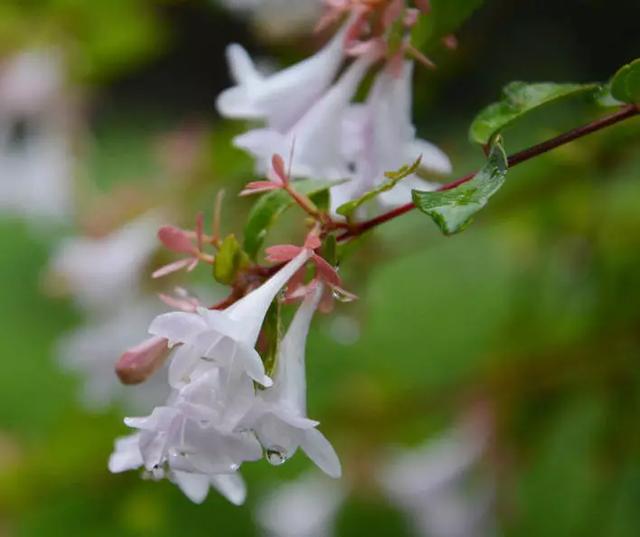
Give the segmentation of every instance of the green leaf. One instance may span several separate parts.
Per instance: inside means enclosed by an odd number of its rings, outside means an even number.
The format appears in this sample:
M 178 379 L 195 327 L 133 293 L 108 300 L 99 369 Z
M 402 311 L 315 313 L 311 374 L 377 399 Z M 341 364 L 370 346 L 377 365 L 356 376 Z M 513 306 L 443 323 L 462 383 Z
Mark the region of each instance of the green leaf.
M 615 74 L 611 81 L 611 93 L 614 98 L 625 103 L 640 103 L 640 58 L 624 66 Z
M 470 224 L 475 214 L 486 205 L 490 197 L 497 192 L 504 182 L 508 167 L 508 160 L 500 141 L 496 141 L 492 148 L 486 163 L 473 179 L 451 190 L 431 192 L 412 191 L 413 201 L 418 209 L 431 217 L 445 235 L 449 235 L 460 232 Z
M 265 239 L 270 228 L 276 221 L 293 203 L 291 197 L 285 192 L 281 190 L 275 190 L 261 196 L 250 211 L 244 231 L 244 249 L 251 259 L 255 259 Z M 321 199 L 321 194 L 340 182 L 309 179 L 293 182 L 297 191 L 310 197 L 319 208 L 328 204 L 328 199 Z
M 220 284 L 229 285 L 233 283 L 237 275 L 238 271 L 244 268 L 248 265 L 249 261 L 247 254 L 243 251 L 235 235 L 231 234 L 224 239 L 216 256 L 214 266 L 214 277 Z
M 337 213 L 346 217 L 350 217 L 354 211 L 358 209 L 362 205 L 382 193 L 390 190 L 395 187 L 398 182 L 416 172 L 420 166 L 421 162 L 421 156 L 411 165 L 405 165 L 395 171 L 386 172 L 385 176 L 388 180 L 377 187 L 367 192 L 357 199 L 349 201 L 343 204 L 336 209 Z
M 279 300 L 275 300 L 271 305 L 268 311 L 263 324 L 257 346 L 258 351 L 262 358 L 265 367 L 265 371 L 268 376 L 272 376 L 275 370 L 277 363 L 277 356 L 282 336 L 281 304 Z
M 416 47 L 431 47 L 441 39 L 446 36 L 456 31 L 462 24 L 467 19 L 484 3 L 484 0 L 431 0 L 431 12 L 426 16 L 420 17 L 419 21 L 414 30 L 412 41 Z
M 511 82 L 503 90 L 503 99 L 488 106 L 478 114 L 472 123 L 469 134 L 471 141 L 483 144 L 488 144 L 492 137 L 509 125 L 531 112 L 561 99 L 590 94 L 595 97 L 600 89 L 599 84 L 568 84 Z

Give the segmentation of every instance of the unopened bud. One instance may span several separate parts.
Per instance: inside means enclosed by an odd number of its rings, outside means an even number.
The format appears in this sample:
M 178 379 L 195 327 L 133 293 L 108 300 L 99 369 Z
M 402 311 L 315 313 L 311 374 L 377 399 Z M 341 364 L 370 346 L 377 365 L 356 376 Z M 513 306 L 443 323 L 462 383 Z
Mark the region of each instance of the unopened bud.
M 132 385 L 139 384 L 145 381 L 158 369 L 162 366 L 169 352 L 168 342 L 165 338 L 159 337 L 152 337 L 129 349 L 120 357 L 115 367 L 116 373 L 122 383 L 126 385 Z

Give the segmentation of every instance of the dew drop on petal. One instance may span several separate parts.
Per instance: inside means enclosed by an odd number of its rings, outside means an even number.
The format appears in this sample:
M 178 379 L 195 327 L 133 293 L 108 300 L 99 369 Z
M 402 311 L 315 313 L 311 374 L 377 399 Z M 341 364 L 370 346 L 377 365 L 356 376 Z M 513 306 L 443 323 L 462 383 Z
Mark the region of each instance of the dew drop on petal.
M 275 466 L 279 466 L 283 464 L 287 461 L 286 453 L 284 449 L 278 446 L 273 446 L 265 450 L 265 457 L 269 464 Z

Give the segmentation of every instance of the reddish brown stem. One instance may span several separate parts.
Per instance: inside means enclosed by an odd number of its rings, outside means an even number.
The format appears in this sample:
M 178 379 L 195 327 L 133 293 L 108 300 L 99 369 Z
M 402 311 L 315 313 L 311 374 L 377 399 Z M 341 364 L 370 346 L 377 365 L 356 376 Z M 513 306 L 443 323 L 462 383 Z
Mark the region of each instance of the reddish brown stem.
M 509 167 L 512 167 L 580 138 L 640 114 L 640 108 L 636 105 L 626 105 L 614 113 L 591 122 L 546 141 L 514 154 L 508 157 Z M 350 228 L 336 238 L 340 242 L 356 237 L 371 229 L 411 211 L 416 208 L 413 201 L 368 220 L 353 224 Z M 440 186 L 436 191 L 444 191 L 452 189 L 473 179 L 478 172 L 472 172 L 458 179 Z

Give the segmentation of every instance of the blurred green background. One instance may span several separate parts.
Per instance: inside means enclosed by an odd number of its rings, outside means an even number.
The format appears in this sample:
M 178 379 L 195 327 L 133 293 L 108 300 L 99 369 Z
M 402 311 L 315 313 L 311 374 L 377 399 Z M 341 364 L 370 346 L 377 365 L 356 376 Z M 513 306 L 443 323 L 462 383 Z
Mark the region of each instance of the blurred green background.
M 466 233 L 444 239 L 431 222 L 416 213 L 394 222 L 366 239 L 341 270 L 348 288 L 362 297 L 358 303 L 339 304 L 334 318 L 321 319 L 312 334 L 308 350 L 309 409 L 340 454 L 351 494 L 337 517 L 336 535 L 412 536 L 410 526 L 370 483 L 376 460 L 390 444 L 416 445 L 436 436 L 480 403 L 491 410 L 495 448 L 486 463 L 497 478 L 497 534 L 516 537 L 591 536 L 631 537 L 640 534 L 640 121 L 636 119 L 555 151 L 511 171 L 506 185 Z M 115 406 L 102 413 L 87 412 L 78 401 L 81 379 L 61 369 L 51 353 L 57 337 L 80 323 L 81 315 L 69 301 L 43 294 L 43 273 L 58 238 L 83 228 L 94 205 L 79 208 L 75 223 L 36 231 L 18 218 L 4 216 L 0 221 L 0 536 L 247 536 L 256 534 L 253 505 L 276 484 L 307 471 L 311 464 L 301 453 L 279 469 L 260 463 L 242 467 L 250 488 L 247 505 L 237 509 L 213 492 L 202 506 L 193 505 L 171 483 L 143 481 L 134 473 L 110 476 L 105 465 L 115 437 L 124 433 L 123 410 Z M 32 45 L 55 45 L 65 51 L 72 83 L 81 93 L 86 124 L 79 140 L 78 176 L 94 200 L 106 199 L 131 184 L 157 198 L 158 178 L 168 174 L 157 144 L 166 133 L 195 124 L 204 139 L 179 206 L 183 224 L 198 210 L 209 211 L 217 188 L 226 187 L 229 200 L 251 176 L 251 161 L 228 142 L 243 126 L 220 121 L 212 105 L 218 92 L 228 84 L 223 47 L 232 40 L 273 61 L 289 64 L 314 49 L 309 38 L 265 39 L 251 26 L 209 2 L 169 1 L 4 0 L 0 6 L 0 56 Z M 458 175 L 480 164 L 483 155 L 466 140 L 466 128 L 475 113 L 498 96 L 501 86 L 512 80 L 590 81 L 607 79 L 620 65 L 640 55 L 640 4 L 635 0 L 611 2 L 580 0 L 557 2 L 490 0 L 458 32 L 459 50 L 434 54 L 440 69 L 416 76 L 414 117 L 420 134 L 448 151 Z M 506 137 L 510 153 L 596 116 L 587 106 L 562 107 L 536 116 Z M 225 216 L 226 230 L 239 229 L 249 204 L 233 201 Z M 350 337 L 335 337 L 346 324 Z M 198 279 L 208 282 L 204 268 Z

